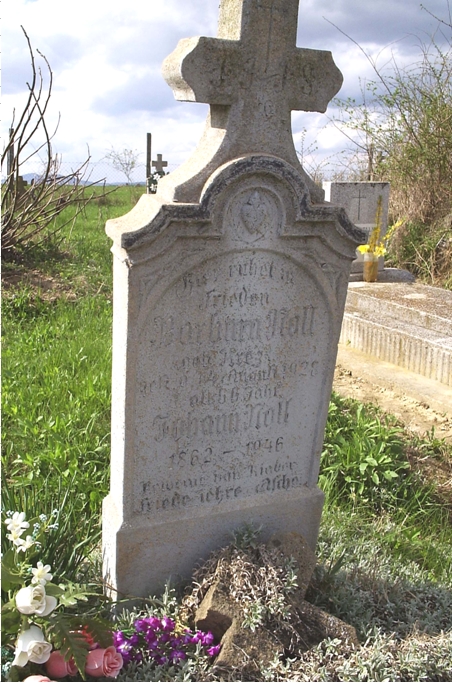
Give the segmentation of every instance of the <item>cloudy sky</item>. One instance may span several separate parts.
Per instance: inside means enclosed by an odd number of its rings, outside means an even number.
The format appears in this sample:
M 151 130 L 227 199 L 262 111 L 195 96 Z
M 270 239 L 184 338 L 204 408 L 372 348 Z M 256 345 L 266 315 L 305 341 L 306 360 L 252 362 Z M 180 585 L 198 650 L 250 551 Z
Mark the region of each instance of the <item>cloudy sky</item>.
M 3 26 L 3 135 L 9 126 L 13 109 L 19 111 L 26 95 L 26 84 L 31 75 L 28 51 L 20 26 L 25 28 L 34 47 L 47 57 L 54 73 L 54 89 L 48 116 L 49 124 L 55 123 L 61 113 L 61 121 L 54 142 L 54 150 L 62 155 L 64 161 L 73 163 L 86 158 L 88 145 L 93 159 L 100 160 L 112 148 L 118 151 L 128 148 L 141 153 L 140 162 L 145 163 L 146 132 L 151 132 L 153 137 L 153 159 L 159 151 L 168 160 L 170 170 L 182 163 L 194 149 L 202 131 L 207 109 L 205 104 L 176 102 L 160 71 L 161 62 L 174 48 L 180 38 L 202 35 L 215 37 L 219 0 L 79 0 L 70 3 L 59 0 L 5 0 Z M 354 40 L 383 66 L 393 53 L 400 65 L 412 64 L 419 59 L 419 44 L 434 32 L 437 23 L 416 0 L 300 0 L 297 46 L 331 50 L 336 63 L 344 75 L 344 84 L 339 97 L 359 96 L 360 81 L 372 78 L 372 71 L 362 52 L 344 33 Z M 295 143 L 298 150 L 301 143 L 301 131 L 306 128 L 308 143 L 317 140 L 318 153 L 325 155 L 338 151 L 345 143 L 333 129 L 322 130 L 327 120 L 324 114 L 294 112 L 292 118 Z M 432 14 L 448 18 L 447 0 L 425 0 L 425 6 Z

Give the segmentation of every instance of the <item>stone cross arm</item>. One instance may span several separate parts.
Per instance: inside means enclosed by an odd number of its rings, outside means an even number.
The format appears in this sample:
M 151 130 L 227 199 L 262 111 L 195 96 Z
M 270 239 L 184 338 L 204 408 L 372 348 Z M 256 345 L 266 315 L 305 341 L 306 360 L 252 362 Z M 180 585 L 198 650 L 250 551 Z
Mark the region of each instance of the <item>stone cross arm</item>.
M 162 154 L 157 154 L 157 160 L 153 160 L 152 162 L 152 166 L 155 167 L 156 171 L 159 173 L 163 173 L 163 168 L 168 166 L 168 162 L 164 160 L 163 159 Z
M 271 100 L 274 107 L 312 111 L 324 111 L 331 98 L 336 94 L 342 83 L 342 75 L 334 63 L 330 52 L 297 48 L 296 43 L 298 0 L 221 0 L 218 38 L 199 37 L 180 40 L 176 50 L 164 61 L 163 74 L 174 91 L 176 99 L 224 105 L 230 105 L 240 99 L 256 104 L 264 98 L 266 105 Z
M 172 88 L 176 100 L 207 103 L 214 105 L 230 105 L 242 98 L 252 89 L 260 88 L 263 93 L 268 85 L 279 98 L 283 97 L 285 107 L 291 110 L 316 111 L 323 112 L 342 84 L 342 77 L 333 60 L 331 52 L 296 47 L 287 57 L 281 75 L 267 73 L 258 74 L 245 70 L 247 60 L 238 41 L 204 37 L 181 39 L 176 49 L 164 62 L 163 75 Z
M 172 200 L 187 201 L 194 198 L 211 172 L 227 161 L 245 154 L 262 153 L 279 157 L 299 168 L 299 163 L 294 146 L 291 127 L 291 110 L 298 110 L 323 112 L 342 84 L 342 74 L 334 63 L 330 52 L 296 47 L 298 8 L 299 0 L 221 0 L 220 6 L 218 38 L 196 37 L 181 40 L 175 50 L 163 63 L 163 74 L 178 100 L 208 103 L 211 107 L 203 137 L 193 157 L 162 184 L 159 190 Z M 311 191 L 317 192 L 312 182 Z

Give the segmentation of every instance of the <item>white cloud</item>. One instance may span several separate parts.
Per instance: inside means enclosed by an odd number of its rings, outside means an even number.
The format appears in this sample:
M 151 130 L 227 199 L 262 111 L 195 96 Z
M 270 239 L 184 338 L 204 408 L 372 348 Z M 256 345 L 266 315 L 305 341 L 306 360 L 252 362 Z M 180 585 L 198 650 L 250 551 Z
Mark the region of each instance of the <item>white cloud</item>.
M 83 159 L 87 143 L 94 158 L 101 158 L 109 147 L 145 150 L 146 132 L 153 133 L 153 149 L 162 153 L 173 166 L 182 162 L 194 148 L 201 134 L 207 109 L 206 105 L 177 103 L 160 73 L 161 62 L 174 48 L 181 37 L 216 34 L 218 0 L 127 0 L 80 0 L 76 3 L 63 3 L 59 0 L 10 0 L 4 7 L 4 57 L 3 61 L 4 117 L 3 132 L 9 125 L 8 114 L 23 101 L 30 69 L 26 43 L 20 29 L 21 24 L 27 29 L 34 47 L 40 49 L 48 58 L 54 74 L 54 87 L 49 116 L 54 123 L 61 111 L 61 122 L 55 141 L 55 149 L 63 153 L 67 161 Z M 381 0 L 377 3 L 348 0 L 300 0 L 298 45 L 319 49 L 330 49 L 337 64 L 345 76 L 340 97 L 359 96 L 360 81 L 373 78 L 371 66 L 361 51 L 344 33 L 358 43 L 382 64 L 393 52 L 401 64 L 412 61 L 417 53 L 418 37 L 430 34 L 437 22 L 413 0 Z M 311 136 L 318 136 L 327 118 L 314 114 L 294 113 L 292 118 L 295 137 L 299 138 L 302 128 L 308 128 Z M 446 16 L 446 0 L 431 0 L 427 6 L 435 15 Z M 327 151 L 338 145 L 333 135 L 321 133 L 319 145 Z M 381 53 L 382 48 L 391 43 L 391 47 Z

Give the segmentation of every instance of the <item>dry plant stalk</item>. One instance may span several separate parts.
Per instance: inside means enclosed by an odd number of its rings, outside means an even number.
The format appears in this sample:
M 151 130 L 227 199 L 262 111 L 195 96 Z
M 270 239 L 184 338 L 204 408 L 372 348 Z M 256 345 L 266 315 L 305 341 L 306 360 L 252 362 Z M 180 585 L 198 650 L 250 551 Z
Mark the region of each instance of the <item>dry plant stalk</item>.
M 12 258 L 18 250 L 25 250 L 48 239 L 74 220 L 95 195 L 87 191 L 96 182 L 88 182 L 89 178 L 88 169 L 90 156 L 76 169 L 67 174 L 60 175 L 61 157 L 53 154 L 51 142 L 58 127 L 58 123 L 54 132 L 50 134 L 46 121 L 46 114 L 52 92 L 53 74 L 47 59 L 39 50 L 35 50 L 44 61 L 48 72 L 49 83 L 46 89 L 41 68 L 36 65 L 34 52 L 29 37 L 22 26 L 28 45 L 31 63 L 32 77 L 30 84 L 27 81 L 28 97 L 23 109 L 17 120 L 14 112 L 10 132 L 10 136 L 1 157 L 2 169 L 6 163 L 6 179 L 3 184 L 1 206 L 3 216 L 1 235 L 3 256 Z M 21 169 L 25 163 L 43 151 L 45 158 L 44 167 L 40 176 L 28 186 L 24 183 L 21 174 Z M 69 217 L 56 225 L 55 220 L 68 205 L 75 208 Z M 37 134 L 43 137 L 43 142 L 34 149 L 30 149 L 30 143 Z

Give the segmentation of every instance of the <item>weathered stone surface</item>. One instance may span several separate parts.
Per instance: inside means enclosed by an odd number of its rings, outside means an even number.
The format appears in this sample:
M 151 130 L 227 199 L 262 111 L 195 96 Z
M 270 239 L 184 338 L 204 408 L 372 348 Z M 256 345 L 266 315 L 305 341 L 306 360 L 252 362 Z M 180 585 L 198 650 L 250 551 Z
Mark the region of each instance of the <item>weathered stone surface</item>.
M 263 153 L 274 155 L 287 161 L 302 174 L 314 201 L 323 201 L 323 193 L 302 170 L 295 150 L 291 129 L 291 110 L 318 111 L 323 112 L 342 84 L 342 75 L 334 63 L 330 52 L 296 48 L 298 0 L 221 0 L 218 38 L 194 38 L 181 40 L 176 49 L 164 62 L 163 74 L 178 100 L 210 103 L 210 111 L 203 136 L 195 153 L 189 161 L 159 183 L 159 190 L 166 201 L 198 202 L 203 185 L 214 170 L 226 162 L 245 154 Z
M 359 647 L 359 641 L 354 627 L 331 615 L 316 606 L 304 601 L 295 609 L 294 629 L 300 638 L 294 648 L 294 635 L 288 630 L 277 631 L 264 627 L 259 627 L 254 631 L 242 626 L 243 614 L 232 601 L 225 596 L 217 587 L 213 587 L 210 593 L 206 597 L 199 610 L 199 617 L 196 622 L 198 628 L 211 631 L 220 640 L 222 647 L 215 663 L 217 667 L 244 669 L 260 671 L 271 663 L 277 655 L 296 657 L 314 647 L 326 639 L 339 639 Z
M 215 661 L 216 666 L 230 668 L 247 666 L 252 669 L 259 669 L 260 662 L 270 662 L 281 647 L 281 642 L 269 631 L 260 627 L 254 632 L 249 629 L 243 628 L 244 613 L 240 607 L 228 594 L 228 587 L 217 584 L 209 589 L 196 615 L 195 623 L 197 628 L 212 632 L 216 639 L 222 646 L 219 654 Z
M 287 557 L 291 557 L 295 560 L 297 567 L 297 578 L 298 588 L 293 595 L 298 599 L 304 598 L 313 573 L 316 565 L 316 557 L 306 540 L 301 534 L 294 532 L 281 532 L 273 535 L 267 543 L 267 547 L 277 549 Z
M 358 646 L 359 642 L 355 628 L 336 617 L 330 614 L 306 601 L 304 601 L 296 609 L 298 620 L 297 618 L 296 629 L 304 645 L 303 652 L 309 649 L 326 639 L 333 639 L 337 638 L 348 642 Z
M 321 450 L 351 259 L 356 246 L 356 231 L 342 212 L 327 206 L 311 206 L 304 181 L 290 165 L 273 157 L 253 156 L 226 165 L 207 185 L 200 206 L 162 206 L 152 222 L 134 231 L 122 229 L 122 218 L 108 223 L 108 231 L 115 240 L 113 390 L 112 447 L 112 491 L 103 508 L 106 570 L 109 581 L 125 592 L 142 594 L 155 589 L 171 574 L 189 575 L 196 561 L 215 546 L 227 544 L 229 531 L 250 520 L 263 525 L 268 535 L 280 530 L 301 532 L 315 546 L 323 498 L 316 486 Z
M 341 342 L 372 356 L 433 380 L 452 387 L 452 293 L 448 290 L 417 284 L 377 282 L 371 285 L 364 283 L 351 284 L 348 291 L 347 305 L 341 331 Z
M 168 577 L 189 577 L 196 562 L 214 548 L 227 545 L 231 531 L 248 522 L 263 526 L 267 538 L 278 531 L 302 532 L 311 548 L 315 548 L 324 494 L 317 488 L 318 470 L 351 261 L 363 235 L 338 207 L 315 203 L 320 197 L 297 161 L 290 130 L 290 110 L 297 107 L 323 109 L 342 81 L 328 54 L 295 48 L 297 0 L 222 0 L 219 39 L 196 39 L 181 44 L 165 68 L 170 82 L 186 97 L 190 87 L 194 98 L 214 102 L 204 138 L 189 166 L 161 180 L 157 195 L 144 195 L 129 215 L 107 222 L 107 232 L 113 240 L 114 266 L 111 490 L 103 509 L 104 574 L 113 594 L 147 595 L 160 589 Z

